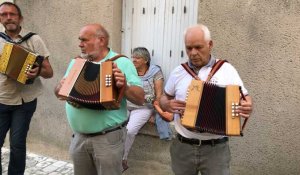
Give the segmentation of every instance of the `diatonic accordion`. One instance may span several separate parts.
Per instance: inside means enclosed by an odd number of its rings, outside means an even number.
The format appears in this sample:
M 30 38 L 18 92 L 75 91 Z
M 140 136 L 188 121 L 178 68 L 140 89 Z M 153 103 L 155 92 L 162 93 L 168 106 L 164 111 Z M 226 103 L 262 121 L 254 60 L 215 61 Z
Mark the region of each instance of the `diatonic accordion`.
M 67 76 L 59 92 L 58 93 L 60 97 L 68 101 L 78 104 L 78 105 L 86 108 L 98 110 L 101 110 L 110 109 L 108 110 L 117 109 L 120 107 L 120 94 L 115 84 L 113 73 L 112 71 L 113 63 L 112 61 L 105 61 L 100 64 L 96 64 L 85 59 L 80 58 L 76 58 L 74 63 Z
M 23 84 L 29 84 L 33 83 L 34 79 L 28 79 L 27 76 L 27 72 L 31 69 L 35 67 L 35 62 L 39 65 L 41 65 L 44 58 L 41 56 L 17 44 L 9 43 L 5 43 L 2 52 L 0 59 L 0 73 L 4 74 L 13 79 Z
M 201 132 L 205 132 L 214 134 L 232 136 L 238 136 L 242 135 L 241 130 L 241 120 L 239 115 L 235 112 L 240 102 L 241 97 L 240 86 L 236 85 L 228 85 L 224 87 L 221 87 L 211 83 L 205 82 L 198 80 L 193 80 L 189 86 L 187 94 L 186 103 L 186 108 L 182 117 L 181 120 L 182 125 L 189 129 L 194 130 Z

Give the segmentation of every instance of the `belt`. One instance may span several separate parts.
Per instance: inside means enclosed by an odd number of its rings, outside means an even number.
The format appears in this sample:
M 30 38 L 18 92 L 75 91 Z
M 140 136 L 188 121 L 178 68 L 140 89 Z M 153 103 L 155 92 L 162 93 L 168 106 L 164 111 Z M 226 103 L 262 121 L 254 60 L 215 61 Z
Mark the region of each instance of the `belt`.
M 223 143 L 228 141 L 228 137 L 224 137 L 220 139 L 203 140 L 193 139 L 188 138 L 181 136 L 183 135 L 177 134 L 177 137 L 180 142 L 189 144 L 194 145 L 200 146 L 203 145 L 209 145 L 214 146 L 216 144 Z
M 84 134 L 82 133 L 80 134 L 88 137 L 92 137 L 100 135 L 104 135 L 111 132 L 116 131 L 123 128 L 127 125 L 128 121 L 125 122 L 120 125 L 116 127 L 104 130 L 100 132 L 92 133 Z

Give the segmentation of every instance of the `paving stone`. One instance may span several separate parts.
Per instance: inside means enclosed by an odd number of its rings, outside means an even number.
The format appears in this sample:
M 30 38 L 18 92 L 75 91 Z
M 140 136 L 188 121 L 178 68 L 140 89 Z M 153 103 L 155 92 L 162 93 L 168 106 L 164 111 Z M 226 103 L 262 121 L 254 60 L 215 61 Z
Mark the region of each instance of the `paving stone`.
M 43 156 L 34 154 L 32 153 L 27 153 L 26 162 L 26 169 L 24 175 L 73 175 L 74 173 L 73 168 L 73 164 L 71 163 Z M 2 174 L 7 174 L 8 165 L 9 157 L 9 149 L 5 148 L 2 148 L 2 155 L 1 159 L 2 165 Z

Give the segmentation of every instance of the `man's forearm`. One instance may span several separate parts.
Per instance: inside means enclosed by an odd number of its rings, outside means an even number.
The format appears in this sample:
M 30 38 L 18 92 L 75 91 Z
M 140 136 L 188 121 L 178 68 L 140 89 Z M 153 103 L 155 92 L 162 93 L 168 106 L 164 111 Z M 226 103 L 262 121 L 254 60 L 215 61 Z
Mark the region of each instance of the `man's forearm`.
M 144 91 L 141 87 L 137 86 L 127 86 L 125 91 L 125 95 L 127 99 L 128 100 L 133 103 L 137 105 L 143 105 L 144 101 Z

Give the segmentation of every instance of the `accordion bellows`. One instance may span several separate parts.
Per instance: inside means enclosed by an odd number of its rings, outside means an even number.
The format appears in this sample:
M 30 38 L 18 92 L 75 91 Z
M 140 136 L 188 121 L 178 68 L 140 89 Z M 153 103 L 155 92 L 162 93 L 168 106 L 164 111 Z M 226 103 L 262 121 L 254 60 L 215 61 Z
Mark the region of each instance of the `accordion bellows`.
M 0 58 L 0 73 L 6 74 L 9 77 L 23 84 L 29 84 L 33 83 L 33 79 L 28 79 L 26 74 L 30 69 L 35 67 L 34 62 L 41 66 L 42 60 L 43 62 L 43 57 L 19 45 L 11 43 L 5 43 L 2 52 L 2 54 Z
M 91 109 L 99 110 L 110 109 L 118 109 L 120 105 L 120 101 L 118 101 L 118 97 L 119 93 L 115 86 L 113 74 L 112 69 L 113 62 L 111 61 L 102 62 L 101 64 L 96 64 L 81 58 L 76 58 L 74 63 L 59 92 L 59 96 L 69 101 L 79 104 L 79 106 L 85 107 Z
M 214 84 L 193 79 L 189 87 L 186 102 L 186 108 L 184 113 L 181 119 L 182 125 L 189 129 L 196 130 L 200 132 L 206 132 L 214 134 L 224 135 L 231 136 L 241 136 L 241 121 L 239 115 L 235 111 L 239 104 L 240 100 L 240 86 L 236 85 L 228 85 L 225 87 L 220 87 Z

